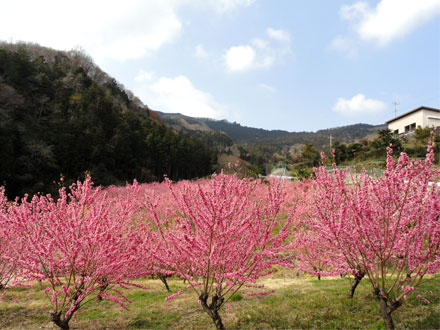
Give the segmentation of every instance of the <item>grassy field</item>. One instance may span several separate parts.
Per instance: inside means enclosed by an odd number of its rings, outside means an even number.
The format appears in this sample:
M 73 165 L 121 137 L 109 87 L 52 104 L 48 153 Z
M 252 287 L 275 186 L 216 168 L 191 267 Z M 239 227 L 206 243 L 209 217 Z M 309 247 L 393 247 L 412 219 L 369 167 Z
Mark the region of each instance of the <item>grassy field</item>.
M 308 276 L 296 277 L 292 272 L 284 271 L 277 275 L 262 281 L 268 289 L 276 289 L 275 294 L 258 298 L 237 294 L 231 303 L 229 313 L 221 312 L 226 329 L 384 329 L 384 325 L 380 317 L 378 303 L 373 297 L 370 284 L 365 280 L 359 285 L 354 299 L 347 298 L 349 279 L 329 278 L 320 281 Z M 197 297 L 192 291 L 186 290 L 184 294 L 166 303 L 163 299 L 169 295 L 159 280 L 144 279 L 137 281 L 147 286 L 149 290 L 133 289 L 126 291 L 128 298 L 133 302 L 128 306 L 130 311 L 125 311 L 117 304 L 104 300 L 100 302 L 94 299 L 90 304 L 79 310 L 70 323 L 71 328 L 76 329 L 214 329 L 208 317 L 197 302 Z M 0 329 L 58 329 L 48 319 L 48 303 L 41 289 L 37 286 L 32 289 L 16 288 L 10 291 L 18 298 L 18 304 L 9 295 L 0 302 Z M 405 305 L 393 313 L 396 329 L 440 329 L 440 278 L 438 274 L 434 279 L 421 285 Z M 170 280 L 170 285 L 173 292 L 185 287 L 181 280 Z M 419 292 L 432 302 L 427 305 L 415 297 Z M 435 297 L 425 293 L 430 290 L 434 292 Z

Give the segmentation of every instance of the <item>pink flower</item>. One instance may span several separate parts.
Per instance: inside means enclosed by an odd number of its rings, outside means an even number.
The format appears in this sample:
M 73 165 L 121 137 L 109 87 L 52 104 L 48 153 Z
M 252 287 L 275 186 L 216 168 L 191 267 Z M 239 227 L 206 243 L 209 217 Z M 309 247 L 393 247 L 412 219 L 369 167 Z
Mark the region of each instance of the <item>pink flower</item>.
M 171 300 L 181 295 L 183 292 L 184 291 L 180 290 L 178 292 L 165 298 L 164 300 L 167 301 Z

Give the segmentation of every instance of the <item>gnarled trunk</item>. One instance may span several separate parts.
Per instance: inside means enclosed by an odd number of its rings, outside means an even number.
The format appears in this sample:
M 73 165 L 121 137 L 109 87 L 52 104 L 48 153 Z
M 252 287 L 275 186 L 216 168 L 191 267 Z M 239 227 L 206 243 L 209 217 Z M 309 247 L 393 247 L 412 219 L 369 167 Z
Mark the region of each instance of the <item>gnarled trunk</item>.
M 380 291 L 381 290 L 376 289 L 375 292 L 376 296 L 380 302 L 380 307 L 381 315 L 384 321 L 386 329 L 389 330 L 394 330 L 395 328 L 393 320 L 391 315 L 394 310 L 395 310 L 403 304 L 400 300 L 398 301 L 391 299 L 389 299 L 383 295 Z
M 70 320 L 73 316 L 75 312 L 79 309 L 79 305 L 78 298 L 81 296 L 82 292 L 81 290 L 78 290 L 74 296 L 73 296 L 71 305 L 73 309 L 70 314 L 62 316 L 63 311 L 59 311 L 58 313 L 52 312 L 51 315 L 50 313 L 52 322 L 53 322 L 62 329 L 69 329 L 69 322 Z M 72 305 L 75 304 L 75 306 Z
M 59 313 L 52 313 L 51 316 L 51 321 L 53 322 L 62 329 L 65 330 L 70 329 L 69 326 L 69 324 L 70 318 L 66 319 L 61 317 L 61 312 L 57 312 Z
M 354 296 L 355 291 L 357 287 L 361 281 L 364 276 L 365 276 L 365 272 L 363 272 L 359 271 L 358 273 L 354 275 L 355 277 L 352 283 L 351 284 L 350 292 L 349 294 L 349 298 L 353 298 Z
M 212 297 L 212 300 L 210 304 L 207 303 L 208 297 L 206 294 L 202 293 L 199 298 L 202 306 L 211 318 L 217 330 L 223 330 L 225 329 L 220 316 L 219 311 L 224 301 L 224 298 L 216 295 Z

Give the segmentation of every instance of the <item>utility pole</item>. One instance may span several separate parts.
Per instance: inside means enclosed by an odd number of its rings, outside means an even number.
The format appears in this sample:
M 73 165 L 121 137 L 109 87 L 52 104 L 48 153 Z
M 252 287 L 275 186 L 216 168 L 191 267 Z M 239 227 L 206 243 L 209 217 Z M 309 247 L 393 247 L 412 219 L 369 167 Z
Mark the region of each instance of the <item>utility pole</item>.
M 397 105 L 401 104 L 397 102 L 395 98 L 393 103 L 394 107 L 394 109 L 395 119 L 397 116 Z
M 332 149 L 332 135 L 329 136 L 330 140 L 330 152 Z

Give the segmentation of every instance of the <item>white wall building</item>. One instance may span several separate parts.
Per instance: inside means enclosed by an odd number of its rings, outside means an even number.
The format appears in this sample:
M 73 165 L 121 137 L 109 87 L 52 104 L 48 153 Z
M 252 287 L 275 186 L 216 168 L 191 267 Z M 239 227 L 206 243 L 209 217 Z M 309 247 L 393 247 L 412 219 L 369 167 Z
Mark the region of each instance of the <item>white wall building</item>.
M 386 123 L 389 129 L 394 133 L 398 134 L 407 133 L 405 134 L 412 133 L 419 126 L 423 128 L 430 127 L 440 127 L 440 109 L 423 106 L 417 108 L 407 112 L 388 121 Z

